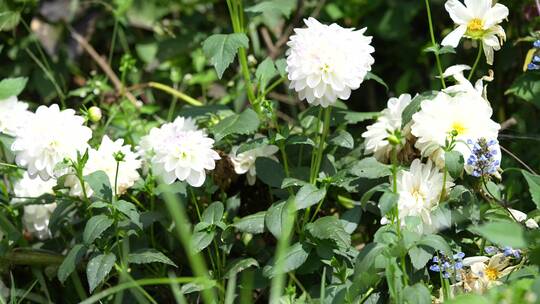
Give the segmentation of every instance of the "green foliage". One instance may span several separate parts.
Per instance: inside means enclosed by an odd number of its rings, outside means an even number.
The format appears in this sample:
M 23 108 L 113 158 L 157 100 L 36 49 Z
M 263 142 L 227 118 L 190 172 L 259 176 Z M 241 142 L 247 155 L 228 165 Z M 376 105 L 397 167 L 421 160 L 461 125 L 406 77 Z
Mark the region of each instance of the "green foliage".
M 224 72 L 234 60 L 240 47 L 247 48 L 249 45 L 249 40 L 246 35 L 238 33 L 232 34 L 218 34 L 208 37 L 203 44 L 203 50 L 205 54 L 215 68 L 219 78 L 221 79 Z

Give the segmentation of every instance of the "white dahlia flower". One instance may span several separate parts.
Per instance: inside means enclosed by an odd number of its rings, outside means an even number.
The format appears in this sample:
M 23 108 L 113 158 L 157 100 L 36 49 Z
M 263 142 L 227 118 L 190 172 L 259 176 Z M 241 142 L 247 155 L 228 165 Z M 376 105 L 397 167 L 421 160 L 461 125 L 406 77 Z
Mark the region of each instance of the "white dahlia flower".
M 75 110 L 69 109 L 61 111 L 58 105 L 54 104 L 48 107 L 44 106 L 38 107 L 37 111 L 33 114 L 29 118 L 18 132 L 11 148 L 16 154 L 16 162 L 19 166 L 26 167 L 28 172 L 31 177 L 38 175 L 44 180 L 50 179 L 53 175 L 55 166 L 66 158 L 75 159 L 78 151 L 83 153 L 88 146 L 87 142 L 91 138 L 92 134 L 91 129 L 83 125 L 85 118 L 75 115 Z
M 433 100 L 424 100 L 421 104 L 421 110 L 413 115 L 413 123 L 411 127 L 411 132 L 417 139 L 415 147 L 421 151 L 422 155 L 430 157 L 440 168 L 444 167 L 444 152 L 443 148 L 454 134 L 455 145 L 454 150 L 460 152 L 466 161 L 470 156 L 473 149 L 469 142 L 475 143 L 479 138 L 497 139 L 500 125 L 491 119 L 493 112 L 488 102 L 477 94 L 467 92 L 453 96 L 440 92 Z
M 88 154 L 89 158 L 83 170 L 85 176 L 98 171 L 104 171 L 108 177 L 111 187 L 114 187 L 115 181 L 115 177 L 117 180 L 117 186 L 116 193 L 121 194 L 125 193 L 140 177 L 138 170 L 141 166 L 141 162 L 138 154 L 134 153 L 129 145 L 123 145 L 124 140 L 120 139 L 113 141 L 106 135 L 102 138 L 102 142 L 97 150 L 91 149 Z M 83 192 L 80 182 L 75 175 L 70 175 L 66 177 L 64 185 L 70 188 L 70 194 L 76 196 L 82 196 Z M 116 178 L 117 166 L 117 161 L 114 156 L 120 152 L 123 156 L 123 160 L 119 162 L 118 175 Z M 92 189 L 87 185 L 84 186 L 88 196 L 92 196 Z
M 412 163 L 409 170 L 402 170 L 398 172 L 397 181 L 397 190 L 399 195 L 398 206 L 399 218 L 403 226 L 407 216 L 415 216 L 420 217 L 425 224 L 432 225 L 431 212 L 438 204 L 443 188 L 443 173 L 429 161 L 424 165 L 419 159 L 415 159 Z M 447 194 L 454 185 L 451 178 L 447 175 L 447 180 L 444 186 Z M 384 218 L 381 221 L 382 225 L 388 223 L 388 219 Z
M 499 50 L 506 39 L 506 35 L 504 30 L 499 24 L 508 17 L 509 11 L 507 7 L 499 3 L 493 5 L 492 0 L 464 0 L 465 6 L 458 0 L 450 0 L 446 2 L 445 7 L 453 21 L 459 26 L 443 39 L 442 46 L 448 46 L 457 47 L 462 37 L 468 38 L 481 41 L 488 64 L 493 64 L 494 55 L 494 51 Z
M 239 147 L 237 146 L 233 147 L 231 151 L 230 158 L 233 164 L 235 172 L 238 174 L 247 174 L 247 180 L 249 185 L 254 185 L 256 181 L 256 168 L 255 163 L 257 158 L 262 157 L 266 157 L 278 161 L 278 159 L 273 155 L 280 150 L 276 145 L 265 145 L 251 150 L 245 151 L 241 153 L 237 153 Z
M 389 159 L 393 146 L 388 142 L 387 137 L 397 131 L 401 131 L 403 110 L 409 105 L 412 99 L 410 94 L 403 94 L 397 98 L 388 99 L 387 108 L 383 110 L 375 123 L 367 127 L 367 131 L 362 134 L 362 137 L 365 138 L 365 152 L 368 154 L 373 154 L 378 161 L 385 162 Z
M 28 104 L 20 101 L 19 102 L 16 96 L 12 96 L 4 100 L 0 100 L 0 132 L 11 136 L 15 136 L 17 132 L 23 125 L 27 123 L 31 114 L 28 110 Z
M 50 217 L 56 207 L 56 203 L 49 204 L 37 204 L 24 206 L 24 212 L 22 220 L 25 229 L 40 240 L 44 240 L 51 237 L 51 233 L 48 227 Z M 52 179 L 44 181 L 39 178 L 32 178 L 25 172 L 22 179 L 18 181 L 14 184 L 14 193 L 16 197 L 12 201 L 12 203 L 24 202 L 31 198 L 36 198 L 45 194 L 53 194 L 53 188 L 56 184 L 56 180 Z
M 217 152 L 213 150 L 214 140 L 208 137 L 206 133 L 201 130 L 197 129 L 193 120 L 179 117 L 173 122 L 165 124 L 159 128 L 155 128 L 151 130 L 150 134 L 141 139 L 141 152 L 152 155 L 151 160 L 152 169 L 155 174 L 163 178 L 164 182 L 171 185 L 175 180 L 185 181 L 193 187 L 199 187 L 203 185 L 206 177 L 206 170 L 213 170 L 215 167 L 215 161 L 220 158 Z
M 370 45 L 372 37 L 364 36 L 366 28 L 360 30 L 346 29 L 336 24 L 324 25 L 312 17 L 304 21 L 307 27 L 295 29 L 295 34 L 291 36 L 288 43 L 289 49 L 287 53 L 287 69 L 290 85 L 298 94 L 300 99 L 306 99 L 308 103 L 325 107 L 335 103 L 337 99 L 345 100 L 349 99 L 352 90 L 357 90 L 367 74 L 371 69 L 374 59 L 370 54 L 374 52 L 374 48 Z

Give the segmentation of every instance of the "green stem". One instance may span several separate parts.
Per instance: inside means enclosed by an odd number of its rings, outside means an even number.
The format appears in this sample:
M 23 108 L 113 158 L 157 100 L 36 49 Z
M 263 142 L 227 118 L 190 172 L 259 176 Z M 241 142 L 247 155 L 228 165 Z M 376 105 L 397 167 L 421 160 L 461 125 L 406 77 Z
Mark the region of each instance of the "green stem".
M 198 100 L 191 97 L 171 87 L 161 83 L 153 82 L 149 82 L 148 85 L 149 87 L 157 89 L 163 91 L 180 99 L 191 105 L 196 106 L 201 106 L 204 104 Z
M 329 133 L 331 116 L 332 108 L 328 107 L 324 109 L 324 116 L 323 131 L 319 141 L 319 145 L 318 149 L 316 153 L 316 157 L 313 175 L 310 182 L 314 184 L 319 173 L 324 152 L 325 145 L 326 139 Z
M 439 200 L 439 204 L 442 203 L 443 200 L 446 195 L 446 185 L 448 172 L 446 164 L 443 169 L 443 183 L 441 191 L 441 194 Z
M 429 0 L 425 0 L 426 7 L 429 25 L 430 34 L 431 38 L 432 46 L 434 47 L 438 47 L 438 45 L 435 39 L 433 24 L 430 7 Z M 435 52 L 435 56 L 438 70 L 442 87 L 444 90 L 446 87 L 445 81 L 443 77 L 443 72 L 439 54 L 438 52 Z
M 472 68 L 469 74 L 468 79 L 470 81 L 479 63 L 482 56 L 483 46 L 483 44 L 481 43 L 479 43 L 478 52 L 476 59 Z
M 59 265 L 64 261 L 64 256 L 42 252 L 28 251 L 17 251 L 15 252 L 9 252 L 0 257 L 0 264 L 6 263 L 12 265 L 21 265 L 36 266 Z
M 75 271 L 71 274 L 71 278 L 73 283 L 75 287 L 75 289 L 78 295 L 80 300 L 83 300 L 87 298 L 86 292 L 81 282 L 79 275 L 77 271 Z
M 392 190 L 394 194 L 398 195 L 397 186 L 397 175 L 399 167 L 398 166 L 398 161 L 397 157 L 398 151 L 398 146 L 394 146 L 392 150 Z M 396 227 L 398 239 L 400 240 L 402 239 L 401 226 L 401 222 L 399 214 L 399 207 L 397 203 L 396 204 L 395 211 Z M 403 279 L 405 286 L 408 286 L 408 275 L 406 269 L 406 265 L 405 254 L 400 256 L 401 261 L 400 265 L 403 273 Z

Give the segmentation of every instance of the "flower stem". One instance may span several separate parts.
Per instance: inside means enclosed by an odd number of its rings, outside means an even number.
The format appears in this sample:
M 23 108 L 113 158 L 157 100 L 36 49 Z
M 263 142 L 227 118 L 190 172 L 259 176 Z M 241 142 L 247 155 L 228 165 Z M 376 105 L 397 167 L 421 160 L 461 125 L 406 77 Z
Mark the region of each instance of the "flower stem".
M 438 46 L 435 39 L 433 24 L 432 19 L 430 7 L 429 0 L 425 0 L 426 7 L 429 25 L 430 34 L 433 47 Z M 445 81 L 443 77 L 443 72 L 439 54 L 438 51 L 435 54 L 436 61 L 441 83 L 443 89 L 447 88 L 446 87 Z
M 446 186 L 448 171 L 446 166 L 445 164 L 443 171 L 443 183 L 440 196 L 439 199 L 439 204 L 440 204 L 446 195 Z
M 149 82 L 148 85 L 149 87 L 163 91 L 178 98 L 179 98 L 189 104 L 195 106 L 201 106 L 203 105 L 200 101 L 189 96 L 171 87 L 161 83 L 153 82 Z
M 310 184 L 315 184 L 317 176 L 319 172 L 321 165 L 324 149 L 326 138 L 328 136 L 330 125 L 331 116 L 332 108 L 328 107 L 324 109 L 324 116 L 323 129 L 322 134 L 319 141 L 319 145 L 315 155 L 315 163 L 311 165 L 313 168 L 312 175 L 310 179 Z
M 483 47 L 482 43 L 479 43 L 478 52 L 475 62 L 469 74 L 468 79 L 470 81 L 479 63 L 482 54 L 483 48 Z

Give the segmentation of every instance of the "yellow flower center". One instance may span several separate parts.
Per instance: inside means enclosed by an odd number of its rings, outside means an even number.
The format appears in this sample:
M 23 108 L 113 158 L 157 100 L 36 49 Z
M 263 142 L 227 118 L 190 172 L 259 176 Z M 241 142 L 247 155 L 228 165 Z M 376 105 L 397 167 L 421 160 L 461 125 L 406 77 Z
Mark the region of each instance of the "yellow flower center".
M 330 70 L 330 66 L 328 64 L 324 64 L 321 68 L 321 71 L 324 73 L 328 73 Z
M 424 201 L 425 197 L 423 193 L 418 187 L 414 187 L 411 192 L 411 194 L 413 197 L 417 202 L 422 201 Z
M 467 130 L 467 129 L 463 123 L 459 122 L 454 122 L 451 127 L 451 134 L 454 133 L 456 134 L 456 136 L 464 134 Z
M 485 270 L 485 275 L 490 281 L 494 281 L 498 279 L 499 275 L 499 271 L 496 269 L 491 267 L 487 267 Z
M 468 30 L 471 31 L 479 31 L 483 30 L 483 26 L 484 24 L 483 20 L 478 18 L 473 18 L 468 24 Z

